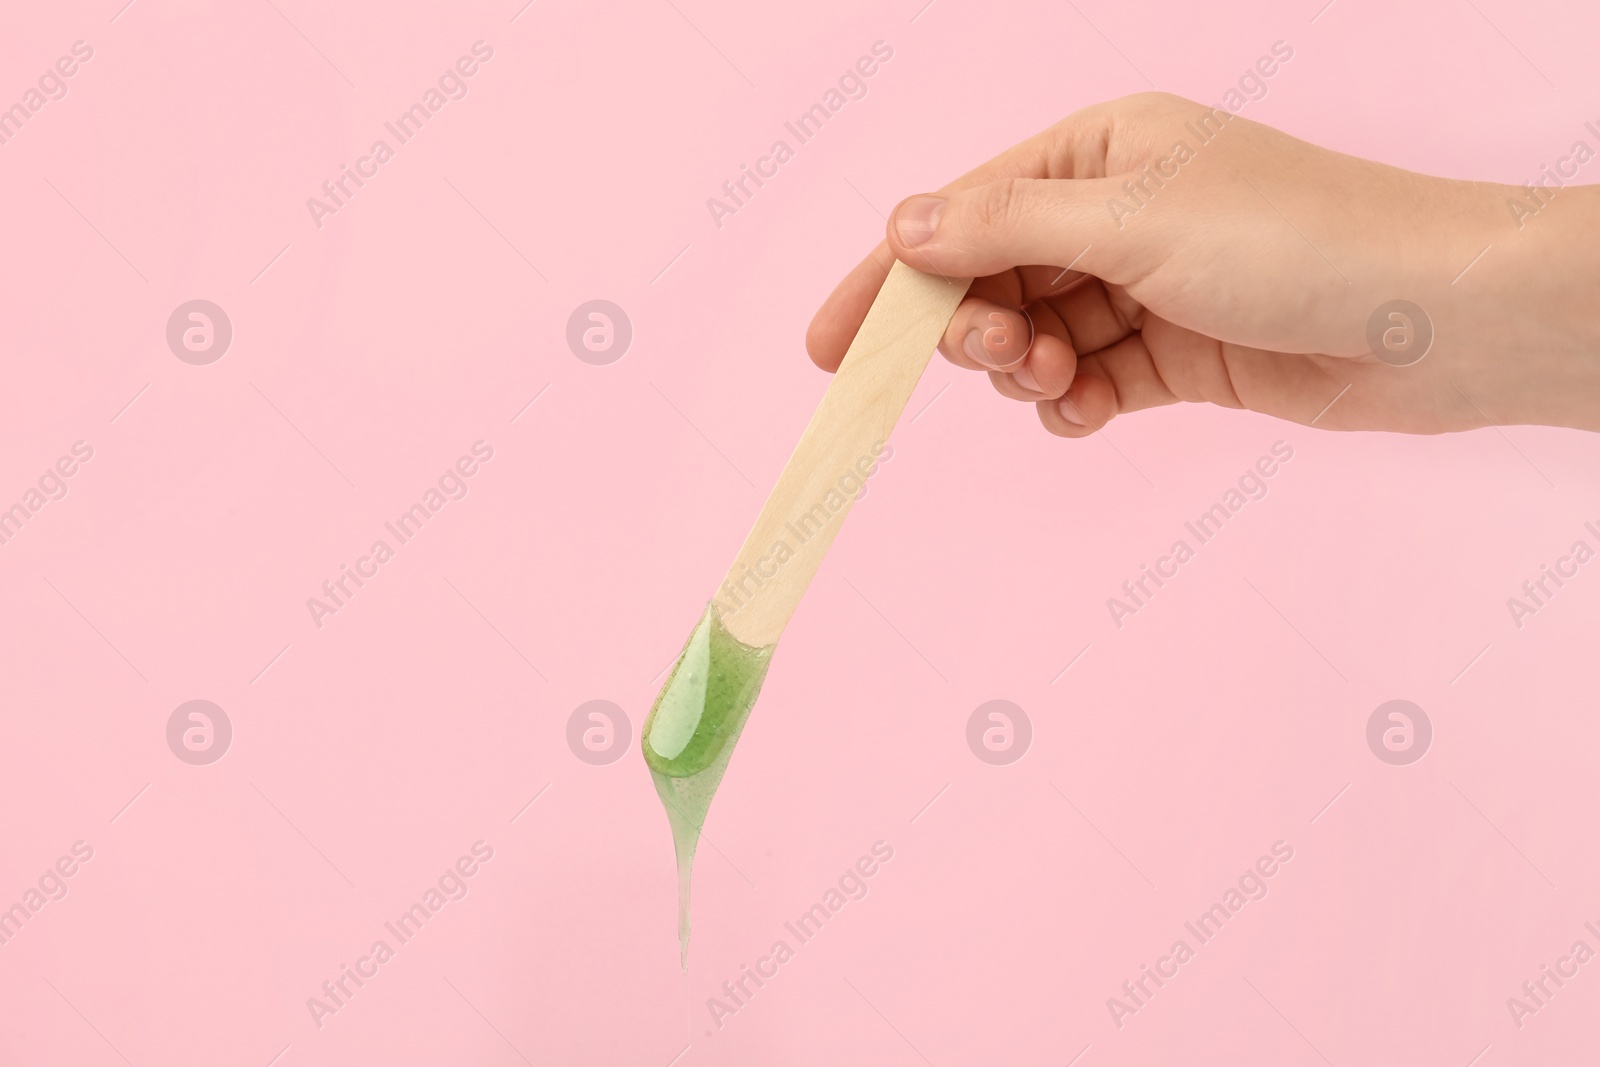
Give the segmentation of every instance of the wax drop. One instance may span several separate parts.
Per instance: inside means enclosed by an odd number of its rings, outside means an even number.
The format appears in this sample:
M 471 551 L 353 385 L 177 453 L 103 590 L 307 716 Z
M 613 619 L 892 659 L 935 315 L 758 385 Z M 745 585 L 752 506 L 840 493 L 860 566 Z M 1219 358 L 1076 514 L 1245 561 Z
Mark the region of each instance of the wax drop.
M 679 900 L 678 925 L 681 964 L 686 971 L 690 923 L 690 891 L 692 866 L 698 840 L 714 794 L 762 684 L 775 646 L 751 647 L 728 633 L 713 602 L 695 627 L 649 713 L 641 733 L 642 752 L 666 811 L 673 838 L 678 872 Z

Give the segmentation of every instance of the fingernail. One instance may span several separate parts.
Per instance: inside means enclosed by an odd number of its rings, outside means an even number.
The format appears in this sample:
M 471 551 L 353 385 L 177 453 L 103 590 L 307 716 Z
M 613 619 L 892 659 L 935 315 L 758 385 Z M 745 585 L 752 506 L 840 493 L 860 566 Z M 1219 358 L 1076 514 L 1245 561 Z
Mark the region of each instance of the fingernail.
M 898 236 L 905 245 L 914 247 L 923 243 L 933 236 L 945 203 L 943 198 L 931 196 L 915 196 L 903 202 L 895 212 L 894 225 Z
M 963 351 L 974 361 L 987 368 L 1000 371 L 1009 371 L 1018 358 L 1013 351 L 1002 355 L 997 354 L 988 348 L 985 341 L 994 327 L 985 328 L 973 327 L 963 339 Z
M 1011 372 L 1015 380 L 1026 389 L 1041 394 L 1045 391 L 1039 386 L 1028 364 L 1025 362 Z
M 964 339 L 963 346 L 966 356 L 986 367 L 994 367 L 995 358 L 988 352 L 983 343 L 983 331 L 977 327 L 969 330 Z
M 1058 403 L 1058 408 L 1063 418 L 1073 425 L 1083 427 L 1089 426 L 1089 422 L 1075 403 L 1067 396 L 1063 396 Z

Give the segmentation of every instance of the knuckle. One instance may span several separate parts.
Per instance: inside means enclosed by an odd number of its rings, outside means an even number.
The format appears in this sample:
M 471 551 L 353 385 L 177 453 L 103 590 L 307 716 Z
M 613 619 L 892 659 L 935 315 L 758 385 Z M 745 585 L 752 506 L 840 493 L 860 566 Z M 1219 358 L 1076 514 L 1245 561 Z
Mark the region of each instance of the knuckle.
M 1016 179 L 1007 179 L 990 183 L 984 187 L 972 205 L 972 219 L 976 228 L 985 231 L 1005 230 L 1013 223 L 1021 205 L 1021 193 Z

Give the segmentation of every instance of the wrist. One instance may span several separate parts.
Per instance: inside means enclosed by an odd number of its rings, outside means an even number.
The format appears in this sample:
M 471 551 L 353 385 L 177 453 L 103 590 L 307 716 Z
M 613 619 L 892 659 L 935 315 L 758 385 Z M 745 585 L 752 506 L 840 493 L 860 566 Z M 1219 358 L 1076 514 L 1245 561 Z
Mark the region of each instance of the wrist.
M 1441 289 L 1439 341 L 1468 355 L 1458 387 L 1469 394 L 1493 422 L 1553 425 L 1600 431 L 1600 186 L 1524 187 L 1473 183 L 1467 216 L 1478 221 L 1468 227 L 1470 251 L 1459 239 L 1448 244 L 1461 258 L 1451 281 Z M 1445 224 L 1458 227 L 1463 216 L 1450 212 Z

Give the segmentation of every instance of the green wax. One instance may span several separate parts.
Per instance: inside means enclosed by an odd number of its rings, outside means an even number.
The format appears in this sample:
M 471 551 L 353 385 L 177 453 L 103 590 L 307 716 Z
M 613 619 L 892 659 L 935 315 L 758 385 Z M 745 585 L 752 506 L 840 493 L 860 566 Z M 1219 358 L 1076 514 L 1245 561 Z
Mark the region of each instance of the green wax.
M 679 875 L 679 931 L 681 962 L 687 968 L 690 875 L 696 846 L 713 796 L 760 689 L 775 646 L 758 648 L 743 644 L 724 627 L 714 604 L 709 605 L 674 665 L 640 732 L 643 754 L 666 810 L 673 837 Z

